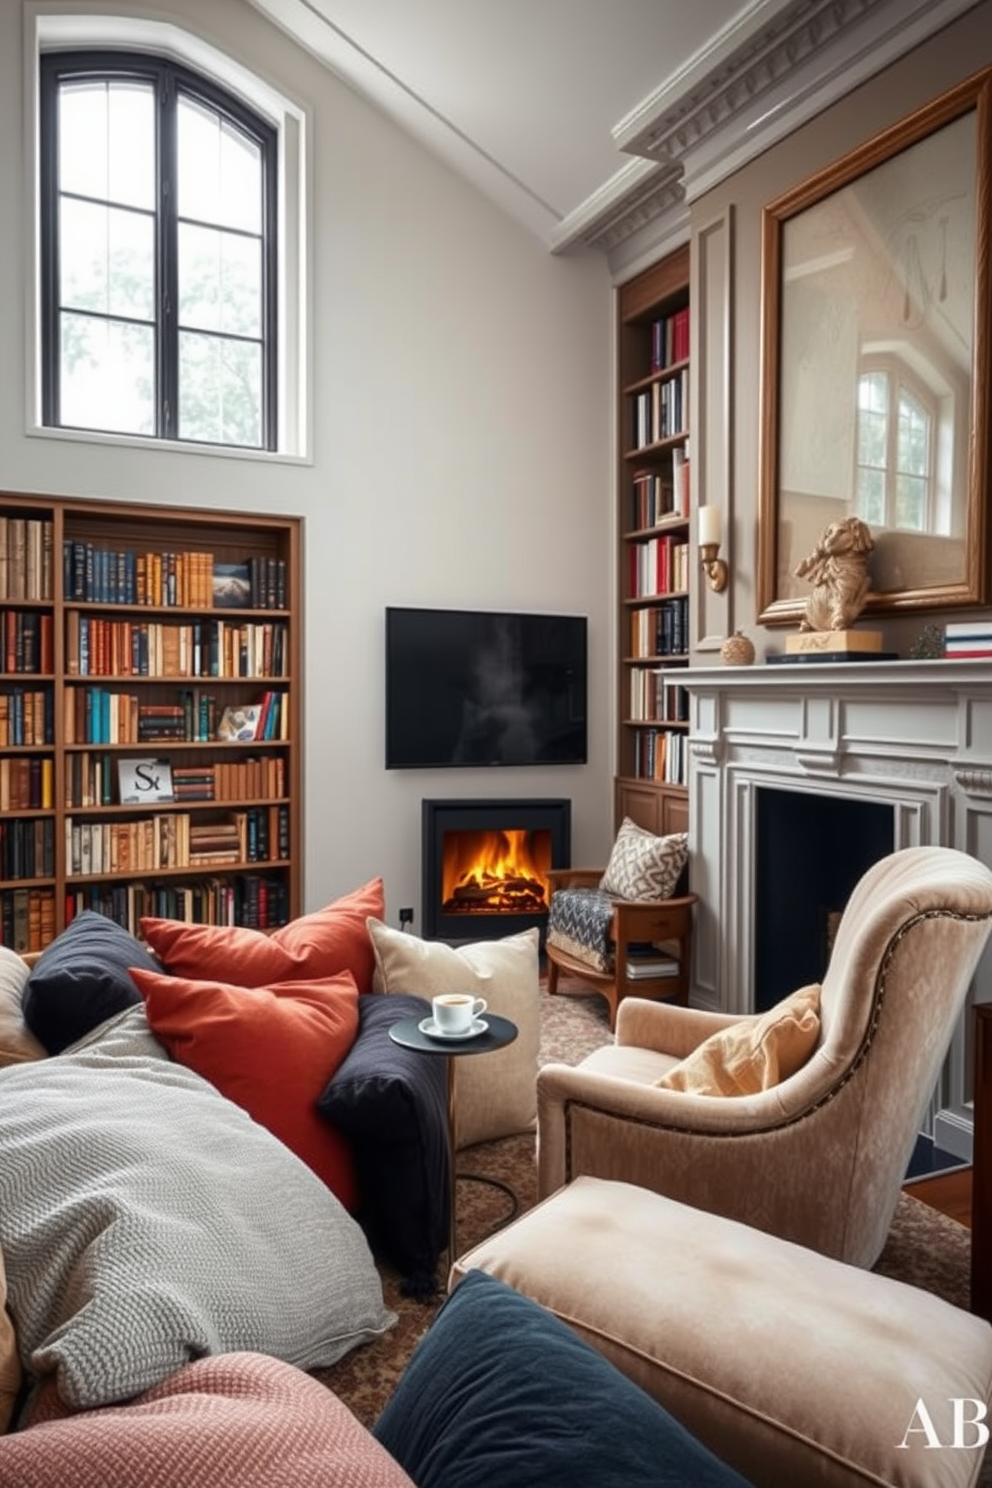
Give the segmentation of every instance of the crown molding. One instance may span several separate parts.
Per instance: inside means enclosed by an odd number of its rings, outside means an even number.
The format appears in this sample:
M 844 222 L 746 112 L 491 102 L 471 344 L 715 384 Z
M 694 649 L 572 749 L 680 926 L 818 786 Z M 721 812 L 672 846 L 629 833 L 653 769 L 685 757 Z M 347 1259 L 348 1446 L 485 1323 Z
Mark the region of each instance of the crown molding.
M 605 251 L 615 269 L 619 251 L 648 227 L 659 237 L 671 236 L 690 202 L 974 6 L 980 0 L 792 0 L 784 5 L 762 0 L 620 122 L 612 132 L 621 149 L 656 164 L 659 173 L 620 171 L 598 192 L 560 222 L 553 233 L 551 249 L 560 254 L 580 245 Z

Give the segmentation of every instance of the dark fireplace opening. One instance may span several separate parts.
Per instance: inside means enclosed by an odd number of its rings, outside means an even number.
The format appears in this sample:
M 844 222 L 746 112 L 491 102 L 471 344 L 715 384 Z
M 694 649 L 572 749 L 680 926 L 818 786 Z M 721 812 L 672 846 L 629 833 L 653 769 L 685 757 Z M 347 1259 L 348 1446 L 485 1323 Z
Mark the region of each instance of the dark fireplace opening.
M 570 799 L 494 799 L 477 800 L 424 800 L 422 804 L 422 910 L 425 938 L 459 941 L 497 938 L 536 926 L 544 939 L 548 908 L 548 869 L 570 866 Z
M 864 872 L 875 862 L 893 851 L 895 826 L 893 806 L 851 797 L 762 788 L 756 794 L 754 897 L 755 965 L 755 1011 L 764 1011 L 802 985 L 823 981 L 836 928 L 849 896 Z

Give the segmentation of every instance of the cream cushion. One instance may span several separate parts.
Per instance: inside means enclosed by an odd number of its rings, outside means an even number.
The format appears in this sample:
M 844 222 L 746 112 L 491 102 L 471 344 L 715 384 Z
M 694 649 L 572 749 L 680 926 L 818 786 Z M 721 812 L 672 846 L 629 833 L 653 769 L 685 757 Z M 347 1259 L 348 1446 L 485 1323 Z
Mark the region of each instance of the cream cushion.
M 989 1401 L 992 1394 L 992 1330 L 987 1322 L 923 1291 L 633 1185 L 583 1176 L 457 1260 L 450 1277 L 452 1289 L 473 1267 L 483 1269 L 550 1309 L 672 1413 L 712 1450 L 759 1488 L 815 1484 L 819 1488 L 857 1488 L 885 1484 L 913 1488 L 971 1488 L 980 1467 L 980 1451 L 929 1450 L 924 1432 L 908 1433 L 918 1398 L 924 1398 L 943 1441 L 951 1439 L 951 1399 Z
M 821 987 L 813 983 L 794 992 L 765 1013 L 754 1017 L 747 1017 L 711 1035 L 656 1082 L 658 1087 L 709 1096 L 747 1096 L 772 1087 L 799 1071 L 816 1047 L 820 1029 L 819 1010 Z
M 530 1131 L 536 1123 L 536 1083 L 540 1030 L 539 975 L 539 932 L 534 928 L 502 939 L 480 942 L 456 948 L 392 929 L 374 917 L 367 921 L 375 956 L 374 991 L 416 994 L 428 999 L 445 992 L 466 991 L 486 999 L 488 1010 L 513 1021 L 519 1031 L 516 1040 L 505 1048 L 485 1054 L 455 1058 L 455 1115 L 456 1147 Z
M 2 1254 L 0 1254 L 0 1433 L 6 1430 L 11 1418 L 20 1386 L 22 1374 L 13 1322 L 6 1306 L 6 1279 Z
M 630 818 L 625 818 L 617 834 L 607 867 L 599 884 L 600 891 L 627 901 L 649 901 L 669 898 L 673 894 L 688 855 L 688 834 L 680 833 L 658 836 L 638 826 Z
M 30 1031 L 24 1020 L 22 1005 L 22 994 L 30 972 L 29 964 L 9 947 L 0 946 L 0 1066 L 46 1057 L 46 1050 Z

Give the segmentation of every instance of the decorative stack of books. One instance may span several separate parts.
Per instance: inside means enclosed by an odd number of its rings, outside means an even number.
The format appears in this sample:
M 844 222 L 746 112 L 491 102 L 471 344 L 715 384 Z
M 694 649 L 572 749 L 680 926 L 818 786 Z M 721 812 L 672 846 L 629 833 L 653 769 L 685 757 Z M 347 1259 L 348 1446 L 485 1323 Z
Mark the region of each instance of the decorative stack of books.
M 630 957 L 627 962 L 626 975 L 629 980 L 651 979 L 661 977 L 677 976 L 679 972 L 679 962 L 675 957 L 661 950 L 659 946 L 650 943 L 637 947 L 630 945 Z
M 949 658 L 983 658 L 992 657 L 992 621 L 985 620 L 945 623 L 945 655 Z
M 898 659 L 898 653 L 884 651 L 882 632 L 874 630 L 843 629 L 824 631 L 803 631 L 786 636 L 786 653 L 768 655 L 767 660 L 773 664 L 861 662 Z

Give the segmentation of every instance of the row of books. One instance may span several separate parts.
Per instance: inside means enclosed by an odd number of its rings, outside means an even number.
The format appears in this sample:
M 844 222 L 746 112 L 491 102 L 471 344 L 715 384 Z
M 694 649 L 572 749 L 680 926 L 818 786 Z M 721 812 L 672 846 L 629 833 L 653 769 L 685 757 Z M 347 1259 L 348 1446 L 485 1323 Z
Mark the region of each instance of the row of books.
M 200 551 L 144 552 L 100 546 L 89 541 L 68 537 L 63 540 L 63 591 L 66 601 L 172 607 L 211 608 L 213 600 L 213 554 Z
M 156 552 L 109 548 L 80 539 L 66 538 L 63 543 L 63 593 L 71 602 L 186 608 L 190 609 L 231 608 L 285 609 L 286 605 L 286 561 L 273 556 L 255 555 L 235 563 L 217 559 L 213 553 L 204 551 Z
M 153 873 L 158 870 L 226 865 L 234 866 L 262 860 L 260 843 L 276 848 L 276 857 L 281 842 L 288 845 L 288 817 L 281 833 L 277 817 L 274 836 L 270 831 L 268 813 L 255 809 L 230 812 L 213 820 L 193 819 L 188 812 L 162 812 L 128 821 L 92 821 L 68 817 L 65 823 L 66 869 L 72 876 L 96 876 L 128 872 Z M 51 827 L 51 819 L 44 819 L 42 824 Z
M 631 429 L 632 449 L 642 449 L 685 433 L 688 427 L 689 407 L 689 375 L 687 367 L 673 376 L 656 382 L 631 397 L 632 422 Z
M 173 882 L 158 884 L 134 882 L 114 884 L 86 884 L 74 886 L 64 895 L 65 924 L 86 910 L 92 910 L 114 920 L 136 935 L 140 934 L 140 918 L 147 916 L 181 920 L 190 923 L 272 929 L 288 923 L 289 887 L 279 875 L 237 874 L 230 878 L 209 878 L 184 884 Z
M 54 873 L 54 822 L 52 817 L 36 818 L 16 818 L 0 822 L 0 880 L 15 880 L 51 877 Z
M 950 658 L 982 658 L 992 656 L 992 622 L 979 620 L 964 622 L 956 622 L 945 624 L 945 655 Z
M 66 671 L 71 675 L 86 676 L 201 677 L 232 678 L 287 676 L 289 665 L 287 626 L 283 621 L 237 623 L 220 620 L 202 620 L 182 624 L 117 620 L 84 615 L 72 610 L 66 616 Z
M 236 762 L 218 761 L 171 766 L 171 790 L 174 801 L 205 802 L 273 801 L 286 796 L 286 766 L 282 755 L 250 757 Z M 67 809 L 119 805 L 118 773 L 121 762 L 116 755 L 83 749 L 67 755 L 64 804 Z M 0 764 L 0 802 L 3 788 L 3 765 L 16 763 L 4 759 Z M 272 809 L 252 806 L 251 811 Z M 17 764 L 31 764 L 35 762 L 17 760 Z M 51 766 L 51 761 L 41 760 L 41 764 Z
M 0 516 L 0 599 L 14 599 L 51 601 L 54 597 L 53 547 L 54 529 L 52 520 L 17 516 Z
M 636 721 L 686 722 L 689 716 L 689 697 L 686 687 L 665 679 L 663 672 L 659 669 L 638 667 L 631 670 L 630 679 L 630 719 Z
M 54 891 L 50 888 L 33 887 L 0 890 L 0 943 L 19 954 L 41 952 L 55 937 L 55 904 Z
M 685 519 L 688 515 L 688 491 L 684 489 L 681 482 L 676 487 L 670 474 L 638 469 L 632 476 L 632 495 L 631 524 L 632 530 L 642 531 L 659 525 L 667 519 Z
M 650 365 L 653 372 L 663 370 L 674 363 L 687 360 L 690 353 L 690 308 L 686 306 L 666 316 L 655 319 L 650 325 Z
M 689 585 L 689 545 L 684 536 L 670 533 L 632 543 L 629 547 L 629 565 L 630 597 L 637 598 L 688 590 Z
M 14 674 L 29 674 L 52 673 L 54 669 L 54 619 L 52 613 L 30 610 L 2 610 L 0 614 L 0 642 L 3 671 Z
M 0 690 L 0 747 L 33 747 L 51 745 L 54 741 L 54 700 L 51 688 L 35 689 L 14 686 Z
M 151 703 L 135 694 L 98 687 L 68 683 L 64 685 L 63 708 L 63 744 L 92 745 L 170 743 L 176 744 L 203 741 L 198 729 L 203 715 L 193 716 L 184 701 L 174 704 Z M 286 741 L 289 728 L 289 702 L 284 692 L 265 693 L 259 702 L 248 705 L 228 705 L 220 713 L 209 742 Z
M 634 776 L 639 779 L 647 779 L 675 785 L 687 785 L 687 738 L 683 732 L 647 729 L 637 731 L 634 743 Z
M 689 638 L 688 595 L 679 595 L 657 606 L 633 610 L 630 615 L 631 639 L 631 656 L 638 659 L 659 656 L 681 656 L 689 651 Z
M 285 796 L 285 762 L 282 756 L 251 757 L 244 761 L 220 762 L 194 766 L 174 766 L 172 770 L 173 788 L 176 801 L 210 801 L 269 800 Z M 284 851 L 277 856 L 287 856 Z
M 0 760 L 0 811 L 37 810 L 47 810 L 53 808 L 54 782 L 54 761 L 52 756 L 3 756 Z

